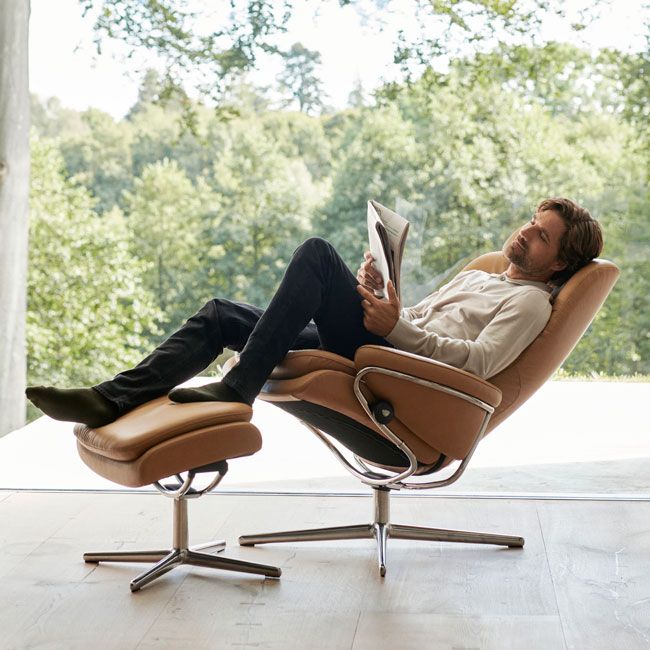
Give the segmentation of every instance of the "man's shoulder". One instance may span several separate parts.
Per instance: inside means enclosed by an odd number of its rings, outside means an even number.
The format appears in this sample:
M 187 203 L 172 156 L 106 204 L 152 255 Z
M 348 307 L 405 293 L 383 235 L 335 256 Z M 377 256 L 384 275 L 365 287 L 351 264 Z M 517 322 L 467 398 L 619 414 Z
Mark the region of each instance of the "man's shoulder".
M 482 282 L 491 275 L 485 271 L 477 269 L 471 269 L 467 270 L 464 270 L 460 272 L 454 277 L 450 283 L 463 283 Z
M 535 301 L 549 303 L 552 296 L 550 289 L 544 285 L 538 285 L 529 284 L 523 285 L 518 285 L 517 294 L 523 299 L 531 301 Z
M 535 319 L 548 319 L 552 310 L 551 297 L 550 293 L 539 287 L 528 285 L 519 285 L 516 292 L 512 296 L 509 301 L 511 305 L 516 307 L 522 314 L 535 315 Z
M 459 272 L 456 277 L 484 277 L 491 274 L 483 270 L 477 269 L 468 269 Z

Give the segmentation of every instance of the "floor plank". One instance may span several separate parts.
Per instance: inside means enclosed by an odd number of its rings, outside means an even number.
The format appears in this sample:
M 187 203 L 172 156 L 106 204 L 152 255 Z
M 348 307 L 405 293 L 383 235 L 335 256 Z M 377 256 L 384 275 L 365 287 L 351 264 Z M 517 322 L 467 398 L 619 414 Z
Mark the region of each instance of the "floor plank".
M 70 494 L 63 496 L 59 493 L 41 493 L 15 492 L 0 503 L 1 520 L 0 531 L 0 578 L 2 578 L 23 562 L 34 551 L 68 523 L 83 509 L 88 507 L 89 501 L 88 495 Z
M 352 650 L 375 650 L 379 648 L 398 648 L 402 650 L 430 649 L 471 650 L 558 650 L 565 648 L 559 616 L 535 616 L 495 615 L 457 616 L 422 613 L 415 614 L 390 612 L 378 613 L 363 612 L 361 616 L 353 644 Z
M 21 650 L 25 648 L 119 650 L 244 648 L 362 650 L 379 647 L 464 649 L 519 648 L 650 649 L 650 502 L 615 502 L 393 498 L 392 520 L 401 523 L 524 535 L 527 543 L 523 550 L 508 550 L 490 546 L 389 540 L 387 577 L 378 577 L 374 540 L 335 541 L 242 548 L 235 542 L 240 533 L 370 522 L 373 504 L 370 498 L 253 496 L 219 495 L 189 502 L 190 536 L 195 544 L 224 536 L 228 542 L 227 555 L 280 566 L 284 571 L 281 580 L 190 567 L 177 568 L 136 594 L 129 593 L 129 580 L 147 566 L 132 564 L 85 565 L 81 554 L 87 550 L 155 548 L 169 546 L 171 535 L 171 501 L 159 495 L 90 493 L 19 493 L 0 500 L 0 650 Z
M 650 648 L 650 524 L 650 503 L 549 501 L 537 504 L 560 613 L 568 648 L 598 650 Z
M 393 499 L 393 519 L 396 523 L 523 536 L 526 541 L 523 549 L 489 545 L 454 543 L 438 543 L 389 539 L 387 579 L 380 592 L 375 595 L 376 607 L 388 611 L 442 613 L 453 616 L 492 615 L 556 615 L 557 609 L 551 576 L 546 562 L 543 541 L 534 501 L 492 500 Z

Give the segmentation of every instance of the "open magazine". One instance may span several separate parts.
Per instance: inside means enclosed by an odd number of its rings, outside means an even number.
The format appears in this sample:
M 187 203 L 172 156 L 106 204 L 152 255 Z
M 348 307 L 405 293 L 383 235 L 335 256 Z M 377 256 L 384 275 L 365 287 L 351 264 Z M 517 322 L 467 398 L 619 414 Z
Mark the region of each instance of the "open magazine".
M 395 212 L 387 208 L 376 201 L 368 201 L 367 217 L 370 251 L 374 259 L 375 268 L 380 272 L 384 280 L 384 287 L 374 293 L 382 298 L 386 296 L 386 284 L 388 279 L 392 280 L 398 296 L 400 296 L 400 271 L 404 249 L 409 227 L 409 222 Z

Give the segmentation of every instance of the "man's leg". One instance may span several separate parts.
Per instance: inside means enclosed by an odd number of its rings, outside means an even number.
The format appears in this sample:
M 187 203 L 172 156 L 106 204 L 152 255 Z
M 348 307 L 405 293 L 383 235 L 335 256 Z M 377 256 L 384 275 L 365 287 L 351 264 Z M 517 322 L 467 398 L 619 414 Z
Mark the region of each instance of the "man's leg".
M 202 371 L 227 347 L 238 351 L 242 349 L 263 312 L 260 308 L 245 304 L 214 298 L 134 368 L 120 373 L 113 379 L 102 383 L 92 388 L 70 389 L 61 389 L 50 387 L 30 387 L 27 391 L 28 398 L 43 411 L 55 419 L 82 422 L 94 427 L 107 424 L 137 406 L 167 393 L 170 389 Z M 316 329 L 312 323 L 299 333 L 294 343 L 294 347 L 318 347 L 319 341 Z M 232 401 L 239 401 L 239 395 L 231 394 Z
M 122 414 L 139 405 L 168 393 L 172 388 L 198 374 L 206 368 L 227 348 L 241 351 L 264 310 L 255 306 L 217 298 L 209 301 L 205 305 L 136 366 L 117 375 L 113 379 L 97 385 L 94 389 L 118 405 Z
M 316 325 L 322 348 L 352 359 L 357 348 L 365 344 L 391 345 L 382 338 L 367 331 L 363 325 L 363 312 L 360 296 L 356 290 L 357 281 L 331 244 L 320 238 L 311 238 L 296 249 L 279 287 L 267 309 L 258 321 L 240 355 L 239 362 L 221 381 L 204 387 L 174 389 L 169 398 L 179 402 L 221 400 L 220 392 L 224 384 L 238 393 L 246 402 L 251 403 L 260 391 L 271 371 L 284 357 L 298 335 L 312 319 Z

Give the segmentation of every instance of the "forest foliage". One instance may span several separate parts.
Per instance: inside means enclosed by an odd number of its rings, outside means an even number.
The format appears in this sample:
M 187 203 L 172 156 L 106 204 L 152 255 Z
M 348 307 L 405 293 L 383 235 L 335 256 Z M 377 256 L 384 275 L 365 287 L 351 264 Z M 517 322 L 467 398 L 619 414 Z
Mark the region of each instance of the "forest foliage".
M 30 255 L 28 311 L 28 382 L 73 386 L 95 383 L 130 365 L 211 298 L 219 296 L 266 306 L 296 245 L 314 234 L 331 240 L 354 271 L 366 247 L 365 204 L 370 197 L 402 212 L 413 223 L 407 246 L 404 303 L 414 303 L 476 254 L 499 249 L 507 236 L 528 218 L 541 198 L 566 195 L 586 206 L 605 228 L 605 256 L 621 265 L 621 280 L 589 330 L 562 368 L 565 375 L 650 375 L 648 137 L 641 132 L 648 99 L 638 89 L 638 72 L 647 62 L 643 56 L 606 51 L 594 55 L 570 45 L 550 43 L 540 47 L 509 47 L 455 61 L 445 74 L 428 69 L 416 80 L 379 87 L 368 101 L 357 95 L 347 109 L 316 114 L 272 108 L 262 92 L 242 79 L 229 95 L 236 109 L 228 118 L 196 102 L 194 130 L 181 119 L 187 106 L 162 99 L 163 81 L 150 71 L 143 78 L 138 101 L 121 121 L 95 109 L 79 112 L 66 109 L 55 99 L 33 101 Z

